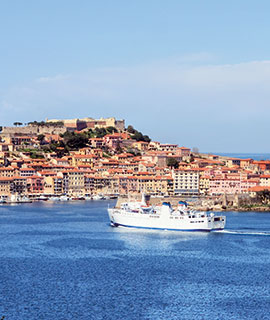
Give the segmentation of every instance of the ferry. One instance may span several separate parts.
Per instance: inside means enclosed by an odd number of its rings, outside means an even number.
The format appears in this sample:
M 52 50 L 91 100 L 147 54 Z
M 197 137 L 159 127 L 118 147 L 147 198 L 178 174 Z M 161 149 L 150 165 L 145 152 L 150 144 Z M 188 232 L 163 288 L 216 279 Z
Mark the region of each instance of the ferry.
M 200 212 L 189 209 L 187 203 L 183 201 L 179 201 L 177 208 L 173 209 L 169 202 L 163 202 L 161 206 L 155 205 L 148 205 L 143 197 L 141 202 L 131 202 L 129 201 L 121 204 L 119 208 L 108 208 L 108 213 L 111 225 L 114 227 L 123 227 L 147 229 L 167 230 L 178 231 L 205 231 L 222 230 L 225 228 L 226 220 L 226 216 L 218 216 L 213 213 Z

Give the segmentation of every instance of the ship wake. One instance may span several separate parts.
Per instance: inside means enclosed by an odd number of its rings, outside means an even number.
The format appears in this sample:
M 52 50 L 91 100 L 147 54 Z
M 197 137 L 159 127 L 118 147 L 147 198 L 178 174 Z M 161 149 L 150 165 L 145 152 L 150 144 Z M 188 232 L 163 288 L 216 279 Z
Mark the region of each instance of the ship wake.
M 251 230 L 233 230 L 225 229 L 227 230 L 222 230 L 212 231 L 212 233 L 232 234 L 239 235 L 251 235 L 266 236 L 270 236 L 270 231 Z

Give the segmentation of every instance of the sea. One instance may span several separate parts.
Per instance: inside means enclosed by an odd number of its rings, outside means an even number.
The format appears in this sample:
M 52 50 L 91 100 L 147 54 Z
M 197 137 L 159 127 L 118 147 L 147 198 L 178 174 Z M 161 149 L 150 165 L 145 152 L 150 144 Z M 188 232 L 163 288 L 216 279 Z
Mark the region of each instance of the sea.
M 237 158 L 244 159 L 251 159 L 260 161 L 261 160 L 269 160 L 270 158 L 270 153 L 215 153 L 213 154 L 224 156 Z
M 270 212 L 226 212 L 227 220 L 226 230 L 207 233 L 201 232 L 154 231 L 110 227 L 106 208 L 114 205 L 114 201 L 79 201 L 77 202 L 45 202 L 15 205 L 0 205 L 0 319 L 11 320 L 24 320 L 55 319 L 59 320 L 120 319 L 136 320 L 145 319 L 166 320 L 183 319 L 270 319 Z

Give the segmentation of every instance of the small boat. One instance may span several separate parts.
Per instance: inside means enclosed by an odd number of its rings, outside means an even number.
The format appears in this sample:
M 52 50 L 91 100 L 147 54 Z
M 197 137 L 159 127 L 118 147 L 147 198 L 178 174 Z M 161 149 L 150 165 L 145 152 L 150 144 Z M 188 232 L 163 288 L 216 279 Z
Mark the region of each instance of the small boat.
M 60 198 L 58 197 L 52 197 L 48 199 L 51 201 L 60 201 Z
M 27 196 L 23 195 L 25 196 L 15 195 L 11 195 L 10 200 L 7 201 L 7 203 L 32 203 L 32 199 L 31 201 Z
M 60 196 L 59 200 L 62 201 L 69 201 L 69 197 L 65 195 L 61 196 Z
M 48 200 L 48 198 L 44 196 L 39 196 L 41 197 L 37 198 L 37 200 L 46 201 Z
M 93 198 L 93 200 L 105 200 L 105 197 L 101 194 L 97 194 L 99 195 L 94 195 Z
M 76 201 L 80 200 L 84 200 L 86 199 L 82 196 L 77 196 L 79 197 L 73 197 L 70 199 Z

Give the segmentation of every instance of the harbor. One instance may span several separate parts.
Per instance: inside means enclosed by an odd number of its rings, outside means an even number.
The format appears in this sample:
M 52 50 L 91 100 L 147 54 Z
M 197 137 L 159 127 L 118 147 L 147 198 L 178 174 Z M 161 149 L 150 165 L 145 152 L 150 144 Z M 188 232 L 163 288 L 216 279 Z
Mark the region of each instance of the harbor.
M 0 300 L 0 314 L 11 320 L 32 319 L 71 319 L 75 317 L 81 320 L 97 319 L 97 320 L 122 318 L 131 320 L 144 319 L 179 319 L 179 314 L 181 319 L 264 319 L 268 312 L 269 307 L 267 300 L 270 294 L 269 275 L 270 253 L 270 225 L 268 213 L 245 212 L 224 212 L 227 218 L 226 230 L 208 233 L 197 233 L 113 228 L 109 225 L 107 208 L 115 206 L 115 200 L 100 201 L 38 202 L 21 204 L 16 206 L 2 205 L 0 212 L 1 233 L 0 242 L 0 255 L 1 259 L 0 274 L 1 281 Z

